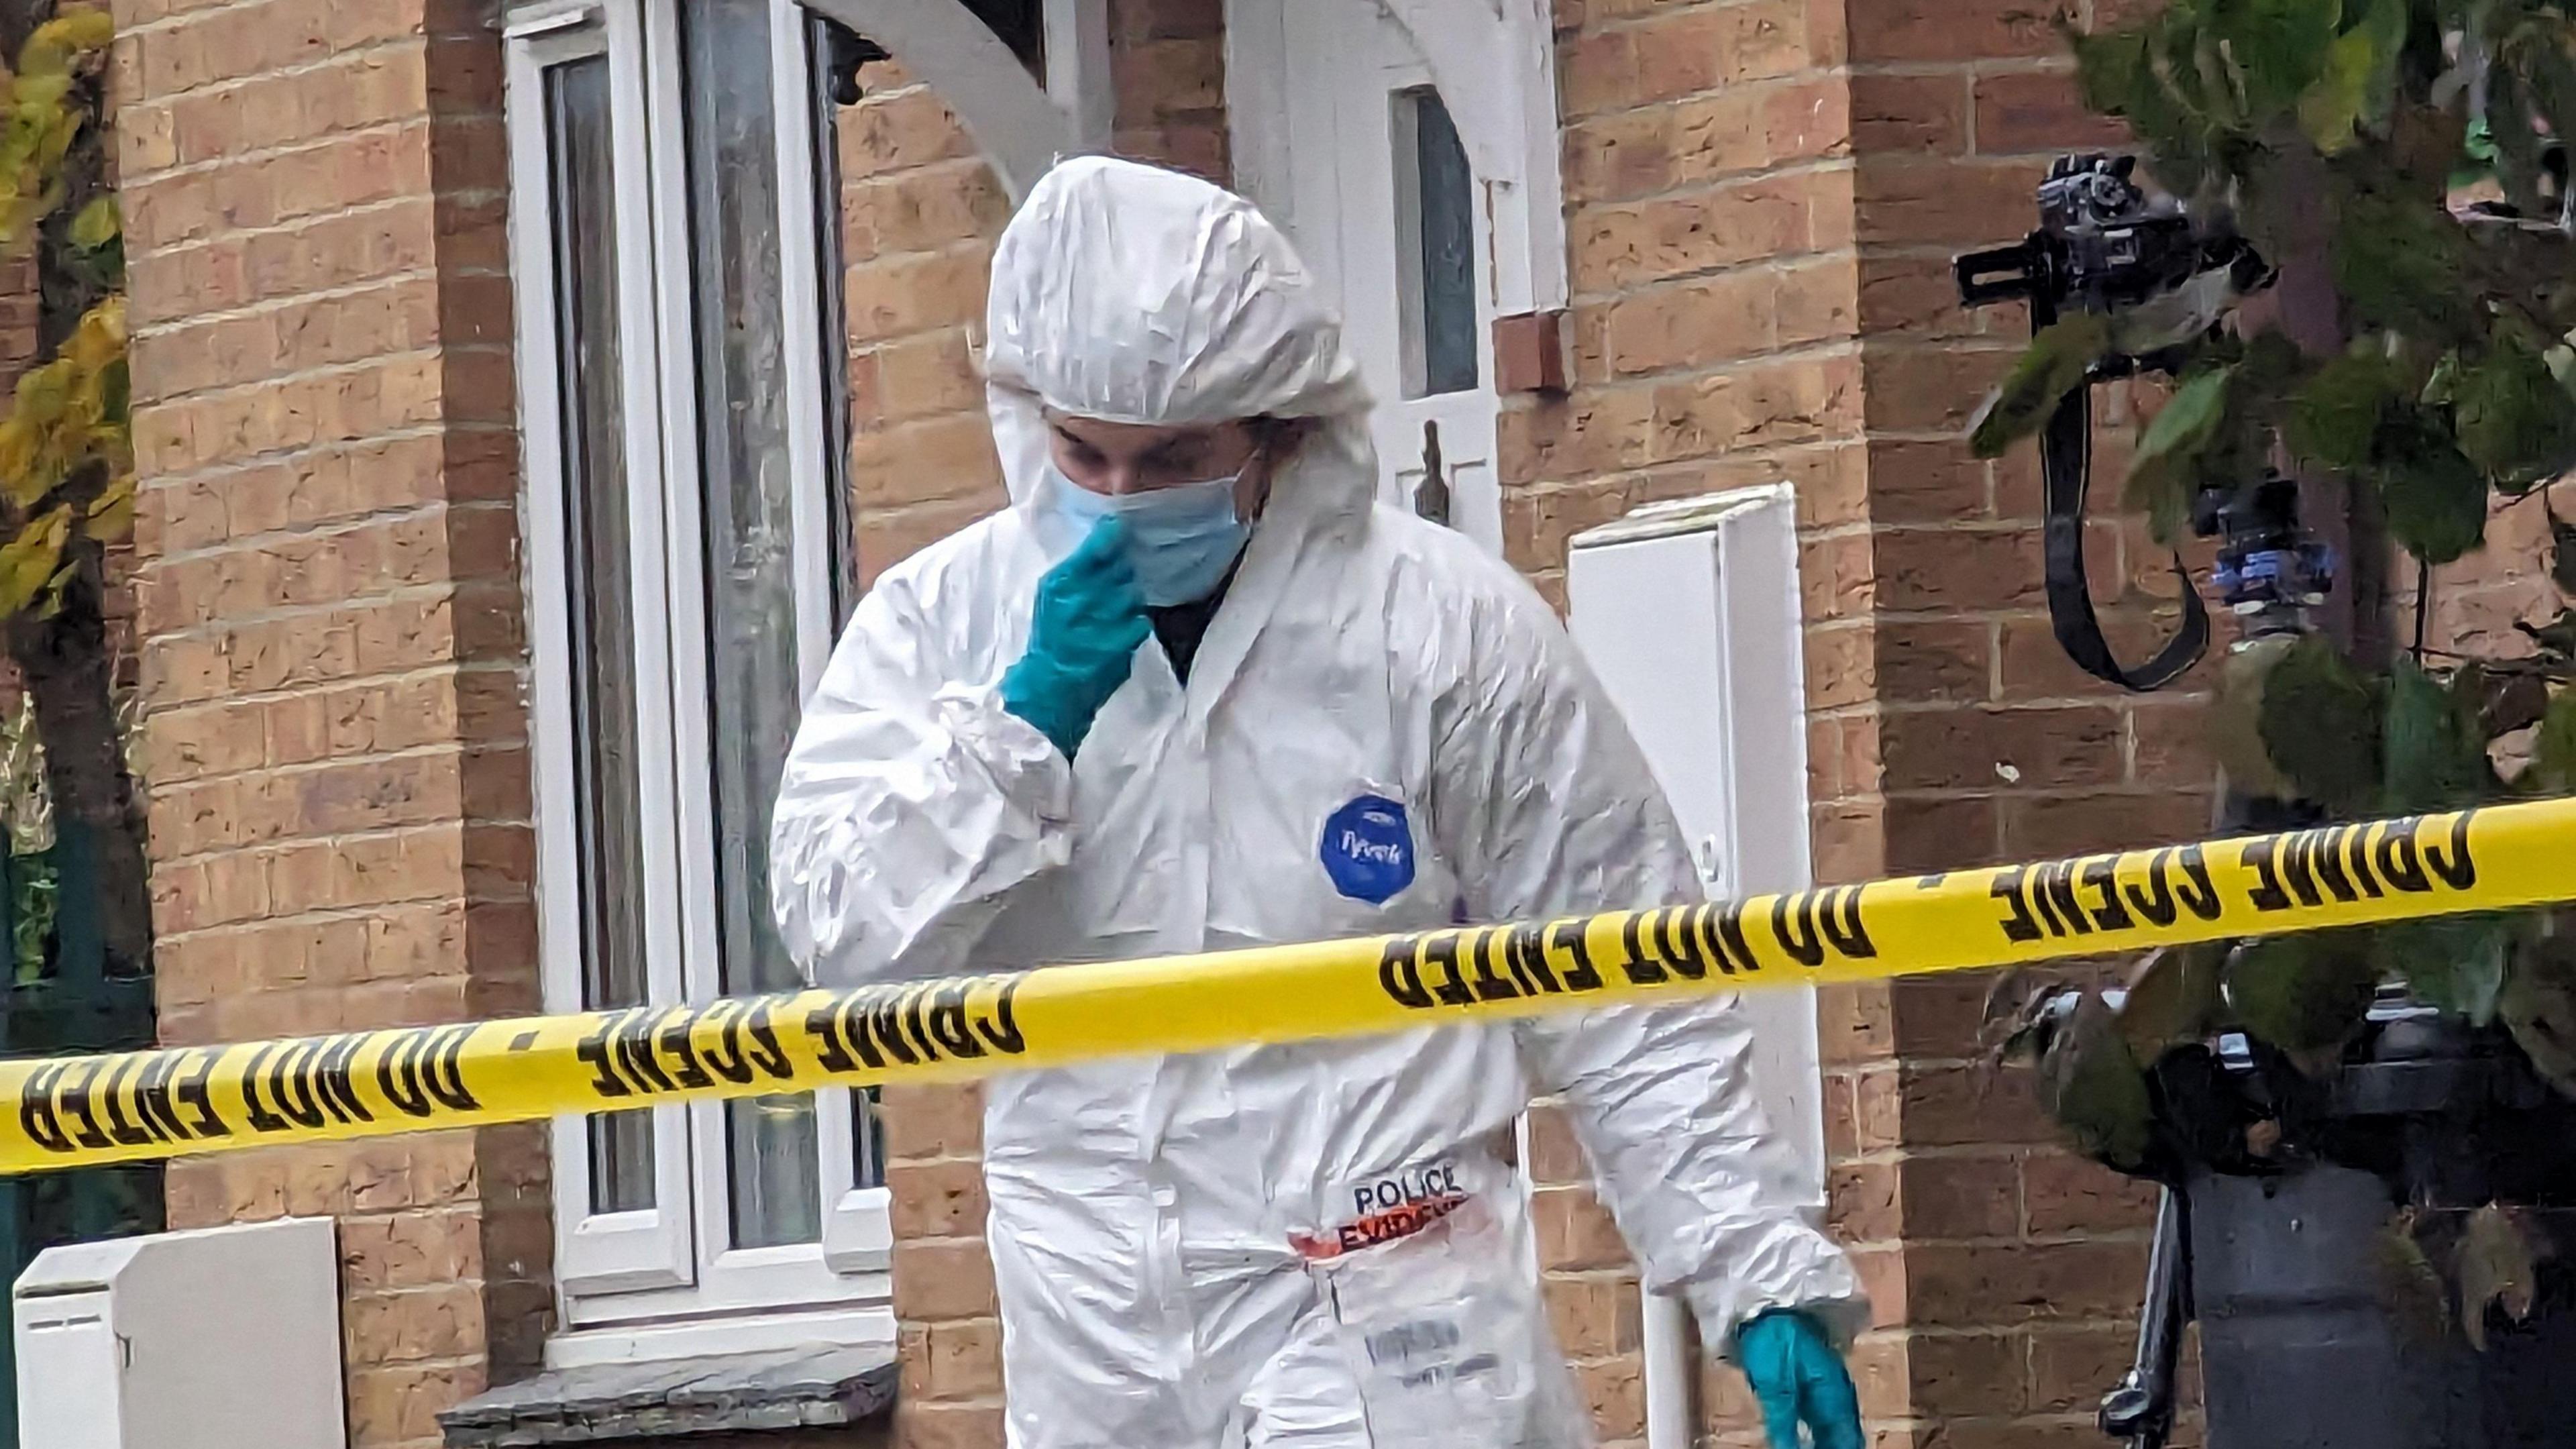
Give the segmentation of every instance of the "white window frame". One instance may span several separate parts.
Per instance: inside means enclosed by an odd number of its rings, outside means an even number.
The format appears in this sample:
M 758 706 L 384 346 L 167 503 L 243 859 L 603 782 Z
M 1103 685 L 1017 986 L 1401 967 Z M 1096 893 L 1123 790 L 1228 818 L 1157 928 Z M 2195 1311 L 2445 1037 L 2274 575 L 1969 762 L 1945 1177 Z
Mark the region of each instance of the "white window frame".
M 562 565 L 569 542 L 564 489 L 544 69 L 567 61 L 605 55 L 611 68 L 622 373 L 636 638 L 648 984 L 655 1002 L 698 1004 L 718 996 L 720 951 L 706 681 L 701 468 L 677 0 L 597 0 L 515 13 L 504 26 L 524 469 L 542 979 L 549 1009 L 579 1009 L 583 988 L 576 820 L 570 604 Z M 751 1347 L 784 1322 L 799 1342 L 891 1339 L 889 1193 L 860 1183 L 850 1092 L 823 1091 L 816 1103 L 822 1231 L 819 1243 L 733 1249 L 723 1102 L 654 1108 L 655 1207 L 637 1212 L 591 1213 L 587 1119 L 567 1116 L 553 1123 L 558 1282 L 567 1332 L 548 1348 L 549 1362 L 595 1362 Z M 784 278 L 781 318 L 789 381 L 801 689 L 810 695 L 828 659 L 835 630 L 815 194 L 819 170 L 802 7 L 793 0 L 769 0 Z

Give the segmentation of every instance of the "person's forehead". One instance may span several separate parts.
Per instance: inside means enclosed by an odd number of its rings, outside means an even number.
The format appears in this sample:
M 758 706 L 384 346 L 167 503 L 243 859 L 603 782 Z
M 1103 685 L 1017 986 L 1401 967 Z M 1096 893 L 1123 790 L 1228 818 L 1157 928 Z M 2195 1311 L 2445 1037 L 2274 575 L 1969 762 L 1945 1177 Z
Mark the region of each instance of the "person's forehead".
M 1049 411 L 1048 421 L 1085 443 L 1106 451 L 1135 454 L 1174 447 L 1204 445 L 1218 436 L 1224 424 L 1156 425 L 1088 418 Z

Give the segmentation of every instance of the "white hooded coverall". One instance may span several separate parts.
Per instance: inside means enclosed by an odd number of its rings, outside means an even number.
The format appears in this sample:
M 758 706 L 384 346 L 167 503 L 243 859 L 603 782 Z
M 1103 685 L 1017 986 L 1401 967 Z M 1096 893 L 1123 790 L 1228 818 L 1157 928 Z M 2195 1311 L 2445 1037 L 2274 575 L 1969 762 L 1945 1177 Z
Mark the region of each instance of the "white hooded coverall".
M 1657 782 L 1546 606 L 1518 575 L 1458 534 L 1379 505 L 1363 388 L 1326 303 L 1282 236 L 1247 203 L 1206 183 L 1127 163 L 1078 158 L 1045 175 L 998 243 L 985 354 L 991 417 L 1014 505 L 889 569 L 864 599 L 803 719 L 773 817 L 774 902 L 787 941 L 823 983 L 835 985 L 1429 928 L 1695 900 L 1700 883 Z M 985 1168 L 1015 1449 L 1209 1449 L 1238 1433 L 1254 1445 L 1576 1449 L 1591 1436 L 1540 1304 L 1526 1206 L 1498 1149 L 1534 1092 L 1562 1094 L 1611 1208 L 1653 1286 L 1684 1289 L 1711 1344 L 1766 1307 L 1807 1307 L 1849 1332 L 1861 1301 L 1848 1261 L 1766 1186 L 1767 1131 L 1747 1086 L 1748 1032 L 1727 1002 L 1707 1001 L 1021 1073 L 988 1084 Z M 1320 420 L 1281 473 L 1184 684 L 1150 641 L 1070 764 L 1036 729 L 1002 710 L 995 683 L 1024 650 L 1038 579 L 1076 540 L 1053 536 L 1043 407 L 1090 418 L 1178 425 L 1266 415 Z

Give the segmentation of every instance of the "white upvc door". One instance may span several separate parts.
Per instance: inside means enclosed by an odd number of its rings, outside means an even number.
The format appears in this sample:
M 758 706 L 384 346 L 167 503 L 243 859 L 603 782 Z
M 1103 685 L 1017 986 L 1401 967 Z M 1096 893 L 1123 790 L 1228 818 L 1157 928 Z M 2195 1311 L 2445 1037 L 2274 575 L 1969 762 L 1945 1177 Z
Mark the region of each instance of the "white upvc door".
M 1433 442 L 1448 493 L 1447 521 L 1490 549 L 1502 550 L 1495 448 L 1492 245 L 1481 177 L 1408 31 L 1376 0 L 1234 0 L 1229 7 L 1230 103 L 1237 144 L 1239 185 L 1289 234 L 1310 267 L 1331 286 L 1343 317 L 1345 338 L 1377 401 L 1373 422 L 1383 499 L 1414 509 Z

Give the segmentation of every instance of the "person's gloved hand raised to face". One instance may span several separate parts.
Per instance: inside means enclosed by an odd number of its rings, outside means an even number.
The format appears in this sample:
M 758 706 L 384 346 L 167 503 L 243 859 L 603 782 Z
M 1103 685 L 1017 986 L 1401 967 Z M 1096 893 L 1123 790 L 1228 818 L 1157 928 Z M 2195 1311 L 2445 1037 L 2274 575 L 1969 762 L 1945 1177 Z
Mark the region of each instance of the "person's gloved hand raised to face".
M 1736 1357 L 1761 1407 L 1772 1449 L 1801 1449 L 1799 1426 L 1805 1425 L 1814 1449 L 1863 1449 L 1864 1440 L 1854 1384 L 1825 1329 L 1807 1314 L 1777 1309 L 1752 1318 L 1737 1334 Z
M 1049 469 L 1044 484 L 1045 513 L 1055 536 L 1081 540 L 1039 583 L 1027 652 L 1001 681 L 1003 707 L 1043 732 L 1069 760 L 1076 754 L 1096 715 L 1130 674 L 1134 655 L 1152 628 L 1149 612 L 1213 603 L 1250 536 L 1250 522 L 1264 496 L 1268 463 L 1295 437 L 1293 428 L 1237 423 L 1195 428 L 1143 427 L 1093 419 L 1049 418 Z M 1190 636 L 1167 638 L 1178 674 L 1187 675 Z
M 1069 759 L 1075 755 L 1099 710 L 1129 676 L 1135 654 L 1150 631 L 1143 598 L 1127 553 L 1127 529 L 1117 517 L 1098 519 L 1074 551 L 1045 575 L 1038 585 L 1027 651 L 1000 681 L 1002 706 L 1043 733 Z

